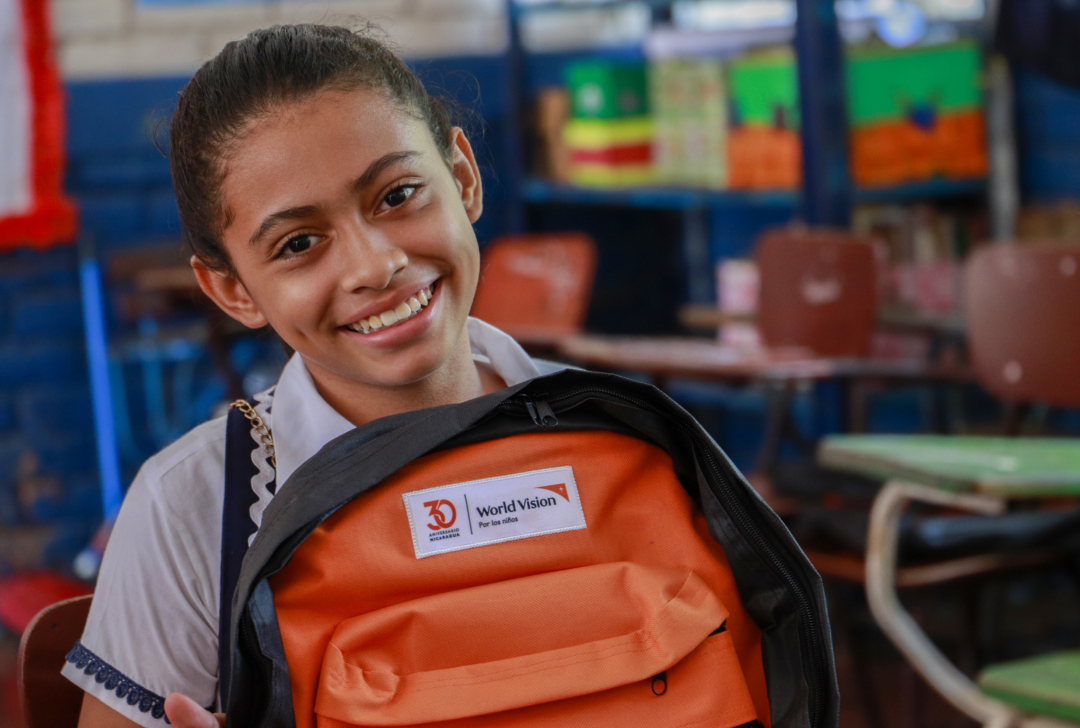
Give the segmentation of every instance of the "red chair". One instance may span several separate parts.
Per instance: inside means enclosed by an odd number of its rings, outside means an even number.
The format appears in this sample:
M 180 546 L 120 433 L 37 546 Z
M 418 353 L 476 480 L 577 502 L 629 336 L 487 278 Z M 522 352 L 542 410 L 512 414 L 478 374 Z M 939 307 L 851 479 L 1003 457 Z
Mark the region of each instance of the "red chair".
M 770 347 L 805 347 L 824 357 L 861 357 L 869 355 L 872 335 L 876 324 L 878 297 L 878 267 L 874 240 L 840 230 L 817 229 L 804 231 L 779 230 L 766 233 L 758 243 L 756 254 L 760 277 L 758 322 L 763 342 Z
M 1001 400 L 1018 405 L 1036 402 L 1059 406 L 1080 406 L 1080 338 L 1077 327 L 1080 316 L 1080 249 L 1073 244 L 1026 244 L 1020 245 L 988 245 L 971 254 L 966 265 L 966 313 L 970 356 L 977 380 Z
M 587 235 L 575 233 L 535 234 L 506 237 L 493 241 L 485 250 L 482 257 L 480 280 L 471 314 L 507 332 L 525 346 L 550 346 L 560 340 L 583 330 L 597 265 L 597 247 Z
M 18 686 L 23 713 L 28 728 L 74 728 L 78 723 L 84 692 L 61 675 L 66 656 L 82 633 L 89 612 L 92 596 L 81 596 L 54 604 L 41 611 L 31 622 L 23 634 L 19 649 L 17 670 Z

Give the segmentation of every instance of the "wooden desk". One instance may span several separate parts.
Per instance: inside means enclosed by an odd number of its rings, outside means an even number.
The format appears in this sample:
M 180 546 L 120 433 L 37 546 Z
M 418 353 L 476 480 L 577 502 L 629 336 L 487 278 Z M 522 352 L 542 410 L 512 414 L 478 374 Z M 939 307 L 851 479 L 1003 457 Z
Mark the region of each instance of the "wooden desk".
M 633 371 L 649 375 L 657 386 L 664 389 L 669 379 L 681 378 L 741 384 L 757 381 L 773 384 L 768 410 L 765 439 L 758 457 L 757 469 L 768 470 L 775 464 L 781 442 L 786 435 L 803 440 L 791 417 L 791 406 L 798 382 L 841 379 L 848 404 L 845 431 L 859 432 L 864 429 L 866 388 L 882 382 L 965 382 L 971 378 L 966 368 L 934 364 L 919 360 L 822 358 L 805 349 L 740 349 L 723 346 L 711 340 L 681 337 L 631 337 L 580 335 L 562 340 L 556 348 L 562 356 L 586 366 L 615 371 Z
M 1080 439 L 1055 439 L 929 436 L 834 436 L 823 441 L 818 458 L 825 466 L 891 478 L 876 497 L 871 513 L 866 559 L 865 583 L 871 611 L 882 629 L 929 684 L 958 709 L 985 726 L 1045 727 L 1080 718 L 1080 652 L 987 669 L 984 676 L 985 693 L 951 664 L 903 608 L 897 596 L 897 560 L 901 516 L 912 501 L 960 509 L 991 516 L 1004 513 L 1008 499 L 1075 497 L 1080 494 Z M 1051 669 L 1069 678 L 1034 694 L 1030 689 L 1032 671 Z M 1030 718 L 1015 706 L 1039 716 Z
M 559 358 L 558 346 L 564 341 L 581 333 L 580 329 L 573 329 L 563 326 L 502 326 L 501 329 L 508 334 L 532 356 L 537 358 L 550 360 Z
M 878 325 L 882 328 L 913 333 L 920 333 L 936 336 L 963 337 L 965 330 L 965 322 L 962 317 L 956 316 L 927 314 L 902 308 L 883 306 L 878 311 Z M 678 312 L 679 323 L 690 329 L 703 330 L 714 330 L 727 323 L 756 323 L 756 316 L 752 314 L 728 314 L 713 306 L 697 304 L 689 304 L 680 308 Z
M 805 349 L 739 349 L 720 345 L 710 340 L 684 337 L 629 337 L 581 335 L 562 340 L 556 347 L 563 356 L 583 364 L 607 369 L 640 372 L 661 380 L 676 377 L 739 383 L 751 380 L 791 381 L 796 380 L 810 381 L 834 378 L 869 378 L 895 380 L 967 381 L 971 376 L 964 367 L 934 365 L 921 360 L 822 358 Z

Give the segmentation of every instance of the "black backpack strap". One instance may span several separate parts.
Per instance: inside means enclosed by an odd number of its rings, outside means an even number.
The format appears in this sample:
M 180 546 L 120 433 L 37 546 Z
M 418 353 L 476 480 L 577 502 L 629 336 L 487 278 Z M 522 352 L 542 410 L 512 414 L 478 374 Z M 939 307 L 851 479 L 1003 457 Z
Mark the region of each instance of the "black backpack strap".
M 249 539 L 256 530 L 256 525 L 250 516 L 250 509 L 258 498 L 252 486 L 252 480 L 259 471 L 251 457 L 261 444 L 253 437 L 253 426 L 240 407 L 233 406 L 228 411 L 226 427 L 224 499 L 223 506 L 220 592 L 218 640 L 219 689 L 222 705 L 226 705 L 231 663 L 228 633 L 231 617 L 233 596 L 239 577 L 243 559 L 248 549 Z

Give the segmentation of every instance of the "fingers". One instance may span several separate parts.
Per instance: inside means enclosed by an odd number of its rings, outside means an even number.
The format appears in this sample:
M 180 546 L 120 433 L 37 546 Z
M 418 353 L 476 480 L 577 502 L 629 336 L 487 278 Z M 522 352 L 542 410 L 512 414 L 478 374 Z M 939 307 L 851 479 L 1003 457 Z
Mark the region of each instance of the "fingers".
M 212 714 L 189 697 L 176 693 L 172 693 L 166 698 L 164 706 L 166 715 L 171 723 L 176 728 L 222 728 L 225 724 L 225 714 Z

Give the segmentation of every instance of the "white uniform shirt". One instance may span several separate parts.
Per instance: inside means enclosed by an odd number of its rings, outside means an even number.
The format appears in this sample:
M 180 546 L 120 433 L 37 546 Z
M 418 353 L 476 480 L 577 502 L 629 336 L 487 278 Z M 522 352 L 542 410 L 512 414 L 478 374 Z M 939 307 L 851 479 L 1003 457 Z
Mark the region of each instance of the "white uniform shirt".
M 145 463 L 127 493 L 105 553 L 85 632 L 63 668 L 64 676 L 134 722 L 146 727 L 164 727 L 162 699 L 170 693 L 180 691 L 205 706 L 213 706 L 217 690 L 218 626 L 226 419 L 222 417 L 197 427 Z M 326 444 L 354 427 L 319 395 L 300 356 L 292 356 L 275 387 L 255 397 L 257 411 L 270 428 L 275 442 L 278 484 L 284 484 L 297 468 Z M 481 321 L 469 318 L 468 329 L 474 359 L 488 362 L 509 387 L 561 367 L 532 360 L 510 336 Z M 265 463 L 265 449 L 257 459 L 263 468 L 251 483 L 260 499 L 250 510 L 256 525 L 273 496 L 275 475 Z

